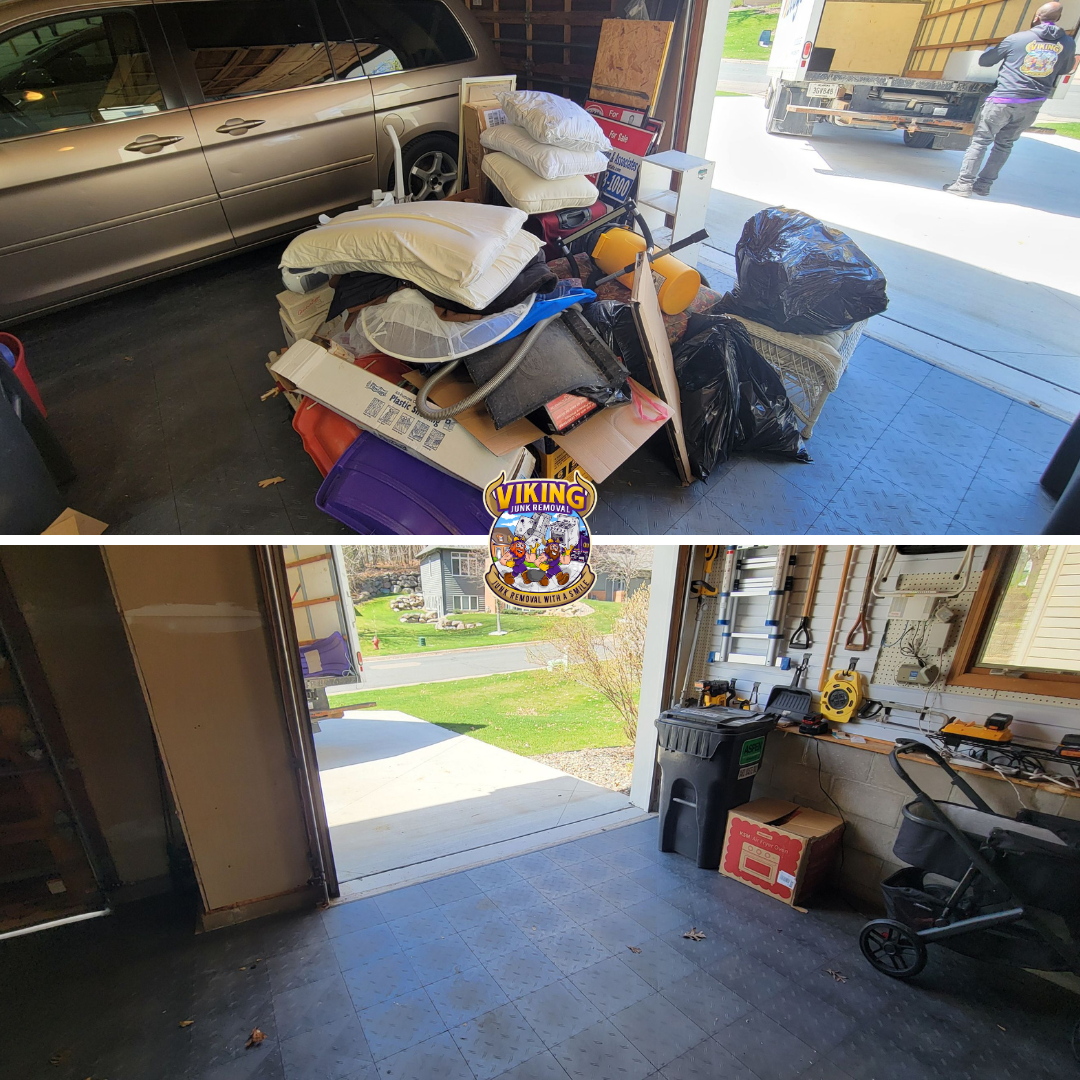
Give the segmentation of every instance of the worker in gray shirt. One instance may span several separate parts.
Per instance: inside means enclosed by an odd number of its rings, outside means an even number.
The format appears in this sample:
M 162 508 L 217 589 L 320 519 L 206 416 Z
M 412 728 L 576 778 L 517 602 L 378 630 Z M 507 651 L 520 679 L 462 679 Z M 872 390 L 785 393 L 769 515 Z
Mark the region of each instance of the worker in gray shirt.
M 994 88 L 983 104 L 970 145 L 965 154 L 958 178 L 943 188 L 956 196 L 988 195 L 1016 140 L 1035 123 L 1042 105 L 1053 91 L 1059 78 L 1071 71 L 1075 57 L 1075 41 L 1057 25 L 1064 11 L 1060 3 L 1051 1 L 1038 8 L 1032 29 L 1013 34 L 986 49 L 979 59 L 980 66 L 990 67 L 1000 62 L 1001 66 Z M 989 155 L 984 166 L 983 158 L 989 148 Z

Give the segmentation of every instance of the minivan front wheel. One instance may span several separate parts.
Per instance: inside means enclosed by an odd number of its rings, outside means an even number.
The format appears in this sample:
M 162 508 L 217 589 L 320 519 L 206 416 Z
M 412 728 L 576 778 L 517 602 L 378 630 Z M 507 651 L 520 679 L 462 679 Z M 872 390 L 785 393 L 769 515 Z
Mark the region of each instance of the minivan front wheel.
M 414 201 L 443 198 L 451 193 L 457 178 L 457 142 L 448 136 L 434 135 L 421 137 L 402 149 L 402 160 L 407 192 L 411 194 Z

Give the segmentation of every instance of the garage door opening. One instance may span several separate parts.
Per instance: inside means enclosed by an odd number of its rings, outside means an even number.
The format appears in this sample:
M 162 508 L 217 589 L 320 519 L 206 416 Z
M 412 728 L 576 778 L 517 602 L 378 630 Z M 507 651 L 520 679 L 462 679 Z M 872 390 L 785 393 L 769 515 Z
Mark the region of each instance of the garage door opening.
M 595 546 L 591 562 L 598 578 L 589 594 L 570 606 L 542 614 L 507 606 L 484 586 L 486 548 L 459 546 L 346 546 L 318 559 L 326 549 L 293 548 L 286 553 L 299 631 L 312 633 L 313 611 L 321 612 L 323 633 L 331 616 L 346 619 L 360 658 L 352 675 L 311 675 L 319 648 L 301 636 L 322 792 L 342 897 L 355 896 L 635 820 L 643 813 L 629 798 L 645 632 L 648 625 L 652 548 Z M 341 568 L 344 576 L 329 591 L 315 587 L 311 568 Z M 304 591 L 342 597 L 341 603 L 315 603 Z

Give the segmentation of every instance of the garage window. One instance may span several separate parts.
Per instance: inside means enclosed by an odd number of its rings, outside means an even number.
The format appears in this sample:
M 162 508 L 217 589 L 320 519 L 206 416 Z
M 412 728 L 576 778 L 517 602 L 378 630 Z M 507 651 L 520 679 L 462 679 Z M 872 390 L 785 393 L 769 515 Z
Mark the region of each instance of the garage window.
M 175 14 L 184 40 L 193 57 L 196 75 L 205 100 L 213 101 L 320 84 L 334 79 L 336 70 L 313 7 L 307 0 L 214 0 L 210 2 L 184 3 L 167 5 Z M 343 66 L 356 65 L 356 54 L 351 42 L 333 46 Z
M 449 63 L 472 61 L 476 57 L 472 45 L 447 7 L 436 0 L 405 0 L 398 2 L 383 0 L 341 0 L 341 8 L 346 16 L 362 60 L 366 74 L 375 75 Z
M 1080 699 L 1080 546 L 1024 545 L 992 548 L 958 646 L 949 682 L 954 685 Z
M 453 610 L 458 611 L 475 611 L 479 610 L 479 597 L 474 595 L 453 596 Z
M 0 38 L 0 138 L 8 138 L 154 113 L 164 109 L 162 94 L 134 16 L 127 11 L 102 14 L 85 14 L 24 26 Z
M 463 552 L 451 552 L 450 558 L 451 564 L 451 573 L 455 576 L 469 576 L 476 577 L 481 576 L 483 571 L 480 559 L 474 552 L 461 551 Z

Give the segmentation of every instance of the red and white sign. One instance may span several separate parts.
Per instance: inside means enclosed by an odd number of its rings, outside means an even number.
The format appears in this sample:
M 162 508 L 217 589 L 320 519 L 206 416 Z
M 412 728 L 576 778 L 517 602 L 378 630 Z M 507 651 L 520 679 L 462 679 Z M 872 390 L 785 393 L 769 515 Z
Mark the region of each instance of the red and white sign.
M 645 111 L 628 107 L 591 100 L 587 100 L 584 107 L 586 111 L 598 118 L 610 120 L 639 128 L 643 128 L 646 115 Z

